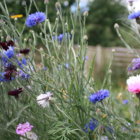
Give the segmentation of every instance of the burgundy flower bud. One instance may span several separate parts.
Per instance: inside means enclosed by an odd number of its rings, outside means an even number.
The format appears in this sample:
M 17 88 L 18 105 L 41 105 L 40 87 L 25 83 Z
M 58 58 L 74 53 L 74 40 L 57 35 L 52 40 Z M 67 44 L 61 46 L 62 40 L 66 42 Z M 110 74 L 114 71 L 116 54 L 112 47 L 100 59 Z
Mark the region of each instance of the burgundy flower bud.
M 2 49 L 7 50 L 9 49 L 9 46 L 13 46 L 14 44 L 14 42 L 10 40 L 11 41 L 5 42 L 0 42 L 0 47 L 1 45 Z
M 28 49 L 24 49 L 19 51 L 21 52 L 19 53 L 26 55 L 31 51 Z
M 18 99 L 20 93 L 24 91 L 23 90 L 22 88 L 19 88 L 8 92 L 8 95 L 15 96 L 16 99 Z
M 6 67 L 5 71 L 6 73 L 4 75 L 4 79 L 9 80 L 7 81 L 11 81 L 12 80 L 12 76 L 15 75 L 17 75 L 18 74 L 15 66 L 11 64 L 10 64 Z

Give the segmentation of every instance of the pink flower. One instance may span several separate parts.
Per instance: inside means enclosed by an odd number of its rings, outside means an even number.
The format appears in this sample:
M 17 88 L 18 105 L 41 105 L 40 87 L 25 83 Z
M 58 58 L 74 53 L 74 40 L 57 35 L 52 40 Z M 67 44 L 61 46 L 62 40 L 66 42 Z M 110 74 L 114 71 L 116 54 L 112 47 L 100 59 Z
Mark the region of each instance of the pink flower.
M 33 128 L 32 124 L 31 126 L 29 122 L 27 122 L 23 124 L 20 124 L 17 126 L 16 133 L 21 135 L 25 135 L 23 134 L 27 132 L 27 131 L 31 131 L 32 127 Z
M 129 91 L 135 94 L 139 94 L 140 92 L 140 75 L 136 75 L 138 76 L 134 76 L 128 77 L 130 78 L 126 80 L 128 81 L 126 82 L 128 86 L 128 91 Z

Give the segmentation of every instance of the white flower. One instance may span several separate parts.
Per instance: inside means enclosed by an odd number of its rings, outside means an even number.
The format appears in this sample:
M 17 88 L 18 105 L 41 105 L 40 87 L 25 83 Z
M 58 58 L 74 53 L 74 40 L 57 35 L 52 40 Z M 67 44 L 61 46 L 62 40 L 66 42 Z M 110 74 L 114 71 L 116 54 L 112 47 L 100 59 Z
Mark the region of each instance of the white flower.
M 31 140 L 37 140 L 38 136 L 33 132 L 27 132 L 22 136 L 26 137 Z M 20 137 L 20 140 L 28 140 L 22 137 Z
M 126 82 L 128 86 L 128 90 L 133 93 L 136 94 L 140 93 L 140 75 L 136 75 L 138 76 L 133 76 L 129 77 L 129 80 L 128 78 Z
M 128 86 L 137 82 L 140 82 L 140 75 L 136 75 L 138 76 L 132 76 L 128 78 L 130 79 L 127 79 L 127 84 Z
M 101 136 L 101 140 L 108 140 L 108 137 L 106 136 Z
M 49 108 L 49 102 L 52 98 L 51 95 L 54 95 L 52 93 L 48 92 L 45 93 L 47 94 L 41 94 L 38 96 L 37 97 L 38 104 L 42 106 L 44 109 L 47 105 Z

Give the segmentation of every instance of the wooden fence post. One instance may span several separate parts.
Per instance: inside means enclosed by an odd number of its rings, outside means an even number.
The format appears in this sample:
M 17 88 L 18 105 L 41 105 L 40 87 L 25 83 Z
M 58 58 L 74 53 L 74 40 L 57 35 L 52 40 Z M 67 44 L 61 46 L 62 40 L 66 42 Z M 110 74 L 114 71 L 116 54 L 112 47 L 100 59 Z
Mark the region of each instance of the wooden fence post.
M 101 58 L 102 54 L 100 53 L 102 53 L 102 49 L 101 46 L 98 45 L 96 48 L 97 49 L 96 60 L 97 71 L 99 71 L 101 66 Z

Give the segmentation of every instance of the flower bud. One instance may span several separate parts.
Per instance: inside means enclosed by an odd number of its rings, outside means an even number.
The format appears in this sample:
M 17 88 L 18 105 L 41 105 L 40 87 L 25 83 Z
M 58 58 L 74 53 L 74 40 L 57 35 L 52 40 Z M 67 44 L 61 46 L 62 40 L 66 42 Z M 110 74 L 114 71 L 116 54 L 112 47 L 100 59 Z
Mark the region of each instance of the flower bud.
M 11 76 L 15 78 L 18 73 L 17 72 L 13 72 Z
M 5 37 L 1 36 L 1 40 L 5 39 L 3 38 Z
M 110 68 L 109 71 L 110 75 L 112 72 L 112 70 Z
M 55 35 L 55 32 L 53 32 L 53 35 Z
M 10 41 L 10 36 L 7 36 L 6 39 L 7 42 Z
M 48 21 L 49 23 L 49 19 L 45 19 L 47 23 Z
M 42 47 L 38 50 L 43 51 L 44 49 Z
M 21 69 L 17 68 L 17 72 L 21 71 L 19 70 Z
M 61 7 L 61 6 L 59 2 L 57 2 L 56 1 L 55 6 L 59 11 Z
M 115 30 L 116 29 L 120 28 L 119 27 L 119 26 L 116 22 L 114 25 Z
M 103 133 L 103 127 L 101 125 L 98 130 L 99 135 L 102 135 Z
M 58 17 L 60 14 L 60 12 L 58 10 L 57 13 Z
M 40 32 L 40 36 L 42 36 L 42 32 Z
M 28 41 L 29 41 L 30 44 L 32 41 L 32 39 L 30 37 Z
M 18 56 L 18 57 L 21 62 L 23 58 L 23 56 L 20 52 Z M 19 51 L 19 49 L 16 50 Z
M 68 25 L 67 22 L 65 23 L 66 31 L 68 29 Z
M 86 41 L 88 40 L 88 36 L 86 35 L 82 38 Z
M 92 87 L 90 87 L 90 92 L 93 93 L 94 91 Z
M 79 10 L 82 8 L 78 5 L 77 8 Z
M 65 26 L 67 26 L 68 25 L 66 21 Z
M 50 104 L 54 104 L 55 100 L 56 99 L 52 97 L 49 99 L 50 103 Z
M 71 34 L 73 34 L 73 32 L 75 31 L 71 30 Z
M 133 5 L 133 1 L 129 1 L 131 8 Z
M 14 18 L 14 22 L 15 21 L 19 20 L 16 18 L 18 17 Z
M 32 30 L 30 30 L 30 33 L 34 33 L 34 31 Z
M 101 114 L 101 110 L 99 109 L 97 109 L 96 114 L 98 116 L 102 115 Z
M 2 25 L 6 23 L 5 22 L 2 18 L 0 21 L 1 26 Z
M 42 24 L 40 23 L 37 24 L 38 27 L 42 27 Z
M 24 38 L 24 42 L 28 41 L 26 40 L 28 39 Z
M 24 6 L 26 6 L 26 1 L 23 1 L 22 4 Z
M 115 49 L 112 49 L 113 54 L 115 51 Z
M 47 4 L 45 5 L 49 4 L 49 0 L 44 0 L 44 4 Z
M 85 11 L 83 15 L 85 17 L 89 16 L 88 15 L 88 11 Z
M 58 18 L 56 18 L 56 21 L 58 21 Z

